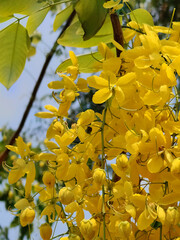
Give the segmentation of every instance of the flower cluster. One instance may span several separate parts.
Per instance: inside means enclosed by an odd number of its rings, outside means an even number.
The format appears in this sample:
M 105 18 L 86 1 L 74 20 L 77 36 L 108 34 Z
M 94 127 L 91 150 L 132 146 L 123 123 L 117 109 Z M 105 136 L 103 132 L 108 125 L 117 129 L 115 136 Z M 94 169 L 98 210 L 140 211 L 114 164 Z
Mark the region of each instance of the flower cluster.
M 100 74 L 91 76 L 86 79 L 79 78 L 79 68 L 78 61 L 74 53 L 70 51 L 71 64 L 65 73 L 59 73 L 61 80 L 49 83 L 48 87 L 61 92 L 53 96 L 59 105 L 58 109 L 50 105 L 44 107 L 50 112 L 40 112 L 35 115 L 42 118 L 54 118 L 47 132 L 45 143 L 48 151 L 37 155 L 31 152 L 28 144 L 24 143 L 20 136 L 16 141 L 18 147 L 6 146 L 11 150 L 19 154 L 20 158 L 15 160 L 9 174 L 9 183 L 13 184 L 26 174 L 25 197 L 17 202 L 14 206 L 19 210 L 20 222 L 22 226 L 32 223 L 35 216 L 35 203 L 30 191 L 35 178 L 35 162 L 44 161 L 48 167 L 42 178 L 44 185 L 35 185 L 34 189 L 39 196 L 39 200 L 44 206 L 41 216 L 47 216 L 50 224 L 60 220 L 68 226 L 68 232 L 60 240 L 77 239 L 75 240 L 107 239 L 112 240 L 179 239 L 180 233 L 180 208 L 178 203 L 180 199 L 180 149 L 179 145 L 180 137 L 180 116 L 178 112 L 178 104 L 177 79 L 180 74 L 180 23 L 173 21 L 172 28 L 168 28 L 143 24 L 139 26 L 135 21 L 128 23 L 130 28 L 124 32 L 124 37 L 132 48 L 125 49 L 113 40 L 113 44 L 121 51 L 120 57 L 116 57 L 114 51 L 102 42 L 98 48 L 102 56 L 102 70 Z M 92 88 L 96 90 L 92 98 L 93 104 L 101 104 L 105 107 L 101 113 L 89 109 L 78 114 L 76 123 L 69 126 L 66 121 L 71 104 L 83 92 L 87 92 Z M 52 230 L 49 224 L 45 223 L 39 228 L 42 239 L 47 240 L 52 237 Z M 108 4 L 115 3 L 111 0 Z M 164 38 L 160 38 L 163 34 Z

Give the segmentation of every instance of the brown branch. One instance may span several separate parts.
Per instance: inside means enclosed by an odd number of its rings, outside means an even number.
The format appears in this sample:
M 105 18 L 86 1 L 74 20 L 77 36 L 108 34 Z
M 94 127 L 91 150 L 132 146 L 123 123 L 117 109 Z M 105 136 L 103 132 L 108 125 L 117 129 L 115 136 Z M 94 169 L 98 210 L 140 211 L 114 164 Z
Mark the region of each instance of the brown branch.
M 114 40 L 118 43 L 123 47 L 124 45 L 124 41 L 122 28 L 120 23 L 118 15 L 115 13 L 111 13 L 113 14 L 110 14 L 111 21 L 113 29 L 113 32 Z M 113 172 L 113 175 L 112 182 L 116 182 L 120 180 L 121 179 L 117 174 Z M 116 53 L 117 57 L 119 57 L 122 51 L 117 48 L 116 49 Z
M 13 145 L 15 141 L 15 140 L 19 135 L 25 123 L 29 113 L 31 109 L 33 104 L 36 97 L 37 92 L 43 79 L 49 64 L 53 56 L 56 51 L 58 45 L 57 41 L 58 39 L 65 31 L 71 23 L 74 18 L 75 14 L 76 14 L 75 10 L 74 10 L 69 17 L 61 32 L 56 40 L 53 45 L 53 46 L 50 51 L 47 55 L 43 66 L 39 76 L 35 85 L 32 93 L 27 106 L 25 110 L 20 123 L 17 129 L 14 133 L 9 142 L 8 145 Z M 5 161 L 8 155 L 9 151 L 7 148 L 0 156 L 0 164 L 4 161 Z
M 121 25 L 119 19 L 118 15 L 115 13 L 111 13 L 113 14 L 110 14 L 111 21 L 113 29 L 114 40 L 117 42 L 123 47 L 124 45 L 123 33 Z M 120 50 L 116 48 L 116 53 L 117 57 L 119 57 L 121 53 L 121 50 Z

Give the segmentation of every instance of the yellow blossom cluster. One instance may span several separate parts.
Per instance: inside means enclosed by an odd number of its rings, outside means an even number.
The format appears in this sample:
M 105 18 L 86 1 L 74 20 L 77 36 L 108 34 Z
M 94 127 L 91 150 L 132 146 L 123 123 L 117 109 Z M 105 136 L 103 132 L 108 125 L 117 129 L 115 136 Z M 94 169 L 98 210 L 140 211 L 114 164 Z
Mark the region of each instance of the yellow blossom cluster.
M 44 207 L 40 217 L 47 216 L 49 223 L 61 221 L 68 226 L 68 231 L 60 240 L 100 239 L 117 240 L 166 240 L 179 239 L 180 233 L 180 150 L 179 146 L 180 136 L 180 116 L 178 112 L 178 103 L 177 80 L 180 73 L 180 23 L 173 21 L 172 28 L 168 28 L 143 24 L 140 26 L 134 20 L 128 24 L 131 28 L 124 32 L 124 37 L 131 47 L 125 49 L 113 40 L 113 44 L 121 51 L 120 57 L 116 57 L 114 50 L 103 43 L 99 45 L 98 49 L 102 56 L 102 70 L 100 74 L 91 76 L 86 79 L 79 77 L 79 69 L 78 60 L 74 53 L 70 51 L 71 64 L 65 73 L 59 73 L 60 80 L 49 83 L 49 88 L 61 92 L 53 96 L 59 104 L 58 108 L 47 104 L 44 108 L 50 112 L 39 112 L 35 115 L 42 118 L 54 118 L 47 131 L 45 143 L 48 151 L 37 155 L 31 152 L 29 145 L 24 143 L 20 136 L 16 141 L 17 146 L 7 146 L 7 148 L 17 153 L 20 157 L 14 161 L 9 174 L 9 183 L 13 184 L 26 174 L 25 197 L 17 202 L 14 206 L 19 210 L 20 222 L 22 226 L 32 223 L 35 216 L 36 207 L 30 190 L 35 179 L 35 162 L 44 161 L 49 169 L 42 176 L 43 185 L 35 185 L 34 189 Z M 71 104 L 81 93 L 90 91 L 88 89 L 96 89 L 92 99 L 94 104 L 101 104 L 105 107 L 101 113 L 89 109 L 77 115 L 77 122 L 69 126 L 66 121 Z M 54 239 L 50 225 L 46 223 L 40 226 L 40 234 L 43 240 Z M 115 3 L 111 0 L 108 4 Z

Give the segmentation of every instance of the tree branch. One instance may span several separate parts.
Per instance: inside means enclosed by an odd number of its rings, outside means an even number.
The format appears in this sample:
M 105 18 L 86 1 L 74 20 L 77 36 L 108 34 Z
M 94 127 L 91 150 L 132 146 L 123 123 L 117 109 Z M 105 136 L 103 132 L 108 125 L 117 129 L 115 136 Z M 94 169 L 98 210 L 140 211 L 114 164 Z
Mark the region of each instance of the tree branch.
M 58 45 L 57 41 L 58 39 L 65 31 L 71 23 L 74 18 L 75 14 L 76 14 L 75 10 L 74 10 L 69 17 L 67 21 L 55 42 L 54 42 L 53 46 L 50 51 L 47 55 L 43 66 L 39 76 L 35 85 L 32 93 L 27 106 L 25 110 L 20 123 L 17 129 L 14 133 L 9 142 L 8 145 L 13 145 L 15 141 L 15 140 L 19 135 L 25 123 L 29 113 L 31 109 L 33 104 L 36 97 L 37 92 L 43 79 L 49 64 L 53 56 L 56 51 Z M 0 156 L 0 164 L 4 161 L 5 161 L 8 155 L 9 151 L 7 148 Z
M 115 13 L 111 13 L 113 14 L 110 14 L 111 21 L 113 29 L 114 40 L 119 43 L 122 47 L 124 46 L 124 42 L 122 29 L 119 19 L 118 15 Z M 121 50 L 120 50 L 116 48 L 116 53 L 117 57 L 119 57 L 121 53 Z

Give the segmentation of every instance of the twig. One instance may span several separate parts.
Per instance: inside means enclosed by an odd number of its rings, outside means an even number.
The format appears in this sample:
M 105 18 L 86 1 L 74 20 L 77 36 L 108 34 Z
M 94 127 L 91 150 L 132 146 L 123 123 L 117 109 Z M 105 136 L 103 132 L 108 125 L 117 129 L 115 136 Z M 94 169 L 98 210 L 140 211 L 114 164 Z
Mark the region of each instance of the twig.
M 43 66 L 37 81 L 35 85 L 32 93 L 27 106 L 25 110 L 20 123 L 17 129 L 11 138 L 8 144 L 9 145 L 13 145 L 15 141 L 15 140 L 19 135 L 25 123 L 32 106 L 36 97 L 37 92 L 43 79 L 49 64 L 53 56 L 56 51 L 58 45 L 57 41 L 62 35 L 71 23 L 74 18 L 75 14 L 76 14 L 75 10 L 73 10 L 62 30 L 58 37 L 54 43 L 53 46 L 50 51 L 47 55 Z M 9 149 L 6 149 L 0 156 L 0 163 L 1 165 L 3 161 L 5 161 L 8 155 L 9 151 Z
M 111 13 L 113 14 L 110 14 L 111 21 L 113 29 L 114 40 L 119 43 L 123 48 L 124 45 L 123 34 L 121 25 L 119 19 L 118 15 L 115 13 Z M 116 53 L 117 57 L 119 57 L 121 53 L 121 50 L 120 50 L 116 48 Z

